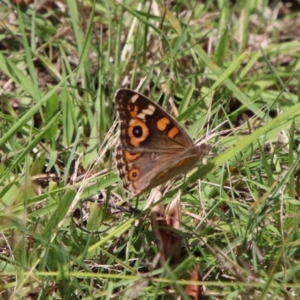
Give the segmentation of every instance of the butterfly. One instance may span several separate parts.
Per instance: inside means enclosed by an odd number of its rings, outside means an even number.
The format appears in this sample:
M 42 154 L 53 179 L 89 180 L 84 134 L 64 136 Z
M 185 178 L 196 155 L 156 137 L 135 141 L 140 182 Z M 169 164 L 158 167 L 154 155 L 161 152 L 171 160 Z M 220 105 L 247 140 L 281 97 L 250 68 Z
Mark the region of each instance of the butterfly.
M 151 100 L 145 96 L 135 91 L 128 89 L 120 89 L 116 91 L 114 99 L 118 115 L 120 128 L 119 142 L 115 152 L 115 164 L 124 188 L 132 195 L 136 195 L 163 183 L 180 174 L 185 174 L 196 165 L 198 161 L 207 155 L 210 149 L 209 145 L 203 143 L 196 146 L 183 127 L 164 110 Z

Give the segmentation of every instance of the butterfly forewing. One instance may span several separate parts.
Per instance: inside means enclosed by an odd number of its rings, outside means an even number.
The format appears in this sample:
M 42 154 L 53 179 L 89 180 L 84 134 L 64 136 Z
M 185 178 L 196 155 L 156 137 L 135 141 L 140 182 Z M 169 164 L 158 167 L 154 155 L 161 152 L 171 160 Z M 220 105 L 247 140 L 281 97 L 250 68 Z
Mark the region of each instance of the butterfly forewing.
M 123 89 L 119 89 L 116 93 L 115 99 L 120 121 L 120 140 L 121 146 L 127 149 L 141 148 L 144 149 L 152 149 L 155 147 L 157 151 L 161 148 L 161 150 L 191 147 L 194 145 L 192 140 L 186 133 L 184 129 L 168 114 L 155 103 L 143 95 L 131 90 Z

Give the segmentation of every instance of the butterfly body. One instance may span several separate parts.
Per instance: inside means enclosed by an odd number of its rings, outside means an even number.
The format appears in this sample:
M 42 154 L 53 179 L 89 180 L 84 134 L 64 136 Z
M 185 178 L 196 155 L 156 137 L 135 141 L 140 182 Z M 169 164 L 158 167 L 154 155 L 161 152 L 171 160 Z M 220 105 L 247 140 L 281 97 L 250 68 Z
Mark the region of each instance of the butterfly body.
M 206 155 L 209 150 L 209 146 L 205 144 L 196 146 L 181 125 L 155 103 L 143 95 L 131 90 L 125 89 L 119 89 L 115 95 L 115 100 L 120 123 L 120 142 L 116 149 L 116 164 L 120 177 L 122 180 L 124 188 L 134 195 L 150 189 L 180 174 L 184 174 L 196 165 L 198 161 Z

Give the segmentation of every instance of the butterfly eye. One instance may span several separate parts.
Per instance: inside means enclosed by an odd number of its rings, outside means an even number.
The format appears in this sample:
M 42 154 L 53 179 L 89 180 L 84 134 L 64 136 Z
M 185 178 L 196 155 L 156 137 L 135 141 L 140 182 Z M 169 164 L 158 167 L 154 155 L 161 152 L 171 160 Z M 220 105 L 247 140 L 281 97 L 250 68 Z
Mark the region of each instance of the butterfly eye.
M 130 144 L 135 147 L 140 146 L 140 143 L 145 141 L 149 135 L 150 134 L 148 126 L 145 123 L 140 120 L 136 118 L 137 119 L 132 119 L 130 122 L 130 127 L 129 127 L 127 132 L 130 139 Z
M 137 137 L 137 138 L 142 136 L 142 130 L 141 126 L 135 126 L 134 128 L 133 126 L 132 132 L 135 137 Z
M 134 168 L 130 170 L 128 174 L 128 177 L 130 181 L 134 181 L 138 179 L 140 175 L 140 173 L 139 169 L 135 168 Z

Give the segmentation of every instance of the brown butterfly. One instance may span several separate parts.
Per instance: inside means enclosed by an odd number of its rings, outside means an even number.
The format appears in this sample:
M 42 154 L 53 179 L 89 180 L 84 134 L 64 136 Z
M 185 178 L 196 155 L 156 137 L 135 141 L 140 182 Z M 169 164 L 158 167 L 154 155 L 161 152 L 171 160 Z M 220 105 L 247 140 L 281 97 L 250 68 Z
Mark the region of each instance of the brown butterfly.
M 180 124 L 176 121 L 158 105 L 143 95 L 135 91 L 127 89 L 118 89 L 115 95 L 115 99 L 120 125 L 120 133 L 119 144 L 116 149 L 116 166 L 124 188 L 134 195 L 150 189 L 169 180 L 174 177 L 186 173 L 196 165 L 198 161 L 208 154 L 210 148 L 207 144 L 203 143 L 198 146 L 194 144 L 192 140 Z

